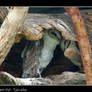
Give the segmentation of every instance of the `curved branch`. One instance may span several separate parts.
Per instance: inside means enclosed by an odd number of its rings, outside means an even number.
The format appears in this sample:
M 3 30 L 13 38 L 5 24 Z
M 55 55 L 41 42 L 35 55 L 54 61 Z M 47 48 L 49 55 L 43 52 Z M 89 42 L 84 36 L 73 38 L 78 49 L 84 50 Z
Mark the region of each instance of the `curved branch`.
M 7 55 L 11 48 L 14 43 L 16 35 L 18 32 L 19 27 L 23 24 L 25 16 L 26 16 L 28 9 L 28 7 L 13 7 L 15 8 L 11 8 L 9 12 L 2 25 L 1 24 L 0 33 L 0 65 L 1 65 Z

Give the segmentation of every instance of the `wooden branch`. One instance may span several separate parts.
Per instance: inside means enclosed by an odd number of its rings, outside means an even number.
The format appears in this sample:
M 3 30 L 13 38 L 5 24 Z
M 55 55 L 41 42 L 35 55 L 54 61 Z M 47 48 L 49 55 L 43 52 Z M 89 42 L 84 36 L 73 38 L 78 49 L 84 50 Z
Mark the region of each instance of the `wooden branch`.
M 1 65 L 7 55 L 11 48 L 14 43 L 16 35 L 18 32 L 19 27 L 20 29 L 20 25 L 21 27 L 24 21 L 24 19 L 27 13 L 28 9 L 28 7 L 13 7 L 15 8 L 11 8 L 9 12 L 2 25 L 0 29 L 0 65 Z
M 48 85 L 52 84 L 52 81 L 50 79 L 38 78 L 16 78 L 8 73 L 4 72 L 0 72 L 0 85 L 38 85 L 36 86 L 41 85 Z
M 87 33 L 84 22 L 79 10 L 77 8 L 73 7 L 65 7 L 65 8 L 67 12 L 70 16 L 73 22 L 76 32 L 77 36 L 80 49 L 80 51 L 83 63 L 86 76 L 86 81 L 88 85 L 92 85 L 92 58 L 91 47 L 89 42 Z
M 47 30 L 56 29 L 56 30 L 61 32 L 62 36 L 67 40 L 77 41 L 77 37 L 75 33 L 73 23 L 72 25 L 72 20 L 70 19 L 68 14 L 67 13 L 59 14 L 35 14 L 29 13 L 26 18 L 24 22 L 23 27 L 22 26 L 19 30 L 21 31 L 22 36 L 20 36 L 20 34 L 19 32 L 19 36 L 15 37 L 17 38 L 16 41 L 16 42 L 20 42 L 21 41 L 21 37 L 27 38 L 25 39 L 30 40 L 37 40 L 41 39 L 43 35 L 43 31 L 44 29 Z M 92 10 L 90 9 L 86 9 L 88 10 L 82 10 L 80 11 L 82 15 L 86 25 L 87 31 L 90 34 L 88 34 L 90 39 L 91 45 L 92 43 L 92 34 L 91 36 L 92 32 L 92 26 L 91 28 L 92 23 L 90 19 L 88 19 L 92 16 L 92 12 L 91 14 Z M 23 29 L 25 31 L 20 30 Z
M 51 77 L 51 75 L 45 78 L 16 78 L 8 73 L 4 72 L 0 72 L 0 85 L 22 85 L 20 86 L 24 85 L 35 86 L 33 85 L 38 86 L 45 85 L 43 86 L 52 85 L 56 85 L 60 86 L 63 85 L 61 86 L 68 85 L 72 85 L 70 86 L 75 85 L 86 85 L 85 76 L 85 74 L 78 73 L 76 72 L 77 73 L 69 72 L 63 72 L 62 74 L 58 75 L 52 75 Z
M 61 85 L 65 86 L 64 85 L 70 86 L 69 85 L 73 86 L 74 85 L 86 85 L 86 81 L 85 74 L 80 73 L 76 72 L 63 72 L 63 73 L 56 75 L 50 75 L 45 78 L 50 79 L 55 82 L 54 83 L 54 84 L 62 86 Z
M 18 35 L 17 33 L 15 43 L 18 43 L 24 38 L 28 40 L 38 40 L 42 38 L 43 34 L 42 29 L 43 31 L 43 28 L 39 26 L 33 27 L 35 28 L 30 29 L 26 26 L 22 25 L 18 30 Z M 9 11 L 10 10 L 6 8 L 8 7 L 0 7 L 0 27 L 3 22 Z M 33 33 L 33 31 L 34 31 L 34 32 Z
M 24 25 L 20 27 L 18 31 L 18 33 L 16 37 L 15 43 L 19 43 L 20 42 L 22 38 L 24 38 L 28 40 L 38 40 L 42 38 L 43 34 L 42 30 L 43 30 L 40 26 L 34 29 L 34 33 L 35 31 L 39 34 L 34 34 L 33 31 L 33 29 L 30 29 L 26 27 Z

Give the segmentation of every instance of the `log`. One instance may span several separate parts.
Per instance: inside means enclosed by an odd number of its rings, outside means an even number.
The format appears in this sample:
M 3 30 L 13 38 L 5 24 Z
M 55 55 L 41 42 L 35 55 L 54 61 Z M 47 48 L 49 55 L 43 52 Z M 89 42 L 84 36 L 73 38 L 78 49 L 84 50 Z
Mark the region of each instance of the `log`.
M 8 73 L 6 72 L 0 72 L 0 85 L 48 85 L 52 84 L 52 81 L 50 79 L 36 78 L 16 78 Z
M 18 34 L 18 30 L 22 25 L 23 23 L 28 10 L 28 7 L 13 7 L 15 8 L 11 8 L 9 12 L 2 25 L 1 24 L 0 33 L 0 65 L 1 65 L 7 55 L 11 48 L 14 43 L 17 32 Z
M 23 38 L 27 40 L 38 40 L 42 38 L 43 34 L 42 30 L 44 30 L 40 27 L 36 27 L 38 28 L 33 30 L 38 34 L 34 34 L 32 29 L 32 32 L 31 29 L 30 29 L 23 25 L 23 26 L 20 27 L 18 31 L 18 35 L 17 33 L 15 43 L 19 43 Z
M 28 29 L 30 28 L 24 25 L 22 25 L 18 30 L 18 35 L 17 33 L 15 43 L 18 43 L 24 38 L 28 40 L 38 40 L 42 38 L 43 34 L 42 29 L 43 31 L 42 27 L 38 26 L 37 26 L 33 29 L 32 27 L 32 30 Z M 9 11 L 9 7 L 0 7 L 0 27 L 3 22 Z M 39 33 L 35 35 L 33 32 L 34 29 L 34 32 Z
M 92 85 L 92 57 L 91 46 L 89 42 L 87 31 L 85 26 L 84 21 L 79 10 L 75 7 L 65 7 L 65 8 L 67 12 L 70 16 L 73 22 L 76 32 L 78 40 L 79 47 L 80 49 L 80 53 L 82 58 L 84 69 L 86 75 L 86 79 L 87 85 Z
M 64 25 L 64 21 L 65 22 L 67 26 L 65 27 L 68 29 L 70 28 L 68 27 L 69 25 L 72 26 L 69 24 L 73 24 L 71 23 L 68 24 L 68 22 L 72 22 L 69 19 L 68 15 L 65 13 L 63 14 L 43 14 L 43 16 L 42 18 L 42 14 L 28 14 L 28 15 L 25 21 L 23 26 L 18 30 L 18 36 L 17 34 L 15 42 L 18 43 L 24 38 L 28 40 L 38 40 L 42 38 L 43 34 L 42 30 L 43 31 L 45 29 L 49 30 L 52 29 L 56 29 L 62 33 L 62 37 L 63 35 L 65 39 L 70 40 L 77 41 L 77 39 L 75 33 L 72 31 L 72 36 L 70 31 L 68 31 L 66 32 L 63 25 Z M 85 23 L 87 26 L 88 31 L 89 35 L 89 38 L 92 38 L 92 37 L 89 32 L 90 31 L 92 33 L 90 30 L 92 29 L 91 26 L 92 23 L 91 22 L 92 13 L 91 10 L 81 10 L 81 12 L 83 16 Z M 8 7 L 0 7 L 0 13 L 1 11 L 0 15 L 1 25 L 7 15 L 9 11 L 10 10 L 6 8 Z M 74 29 L 73 26 L 72 29 Z M 63 17 L 60 17 L 61 16 Z M 92 43 L 92 40 L 91 41 Z
M 63 72 L 63 73 L 56 75 L 50 75 L 45 78 L 50 79 L 53 81 L 54 81 L 55 85 L 59 85 L 62 86 L 60 85 L 64 86 L 68 86 L 71 85 L 69 86 L 78 85 L 86 85 L 86 81 L 85 74 L 80 73 L 76 72 Z
M 20 37 L 20 38 L 18 38 L 18 42 L 22 41 L 20 39 L 21 39 L 20 35 L 21 34 L 22 34 L 22 38 L 26 38 L 28 40 L 37 40 L 41 39 L 43 35 L 43 31 L 44 29 L 49 30 L 54 29 L 61 32 L 62 36 L 67 40 L 78 41 L 77 38 L 77 37 L 74 30 L 75 30 L 73 24 L 72 25 L 72 20 L 70 19 L 68 14 L 67 13 L 55 14 L 37 14 L 29 13 L 26 18 L 24 22 L 23 27 L 20 28 L 19 36 L 18 36 L 15 38 L 19 37 Z M 91 36 L 92 32 L 92 25 L 91 27 L 92 23 L 90 18 L 92 15 L 92 10 L 88 9 L 86 10 L 82 10 L 80 11 L 82 15 L 86 25 L 87 31 L 91 44 L 92 46 L 92 34 Z M 22 31 L 23 30 L 25 31 Z
M 83 74 L 75 72 L 76 73 L 70 72 L 63 72 L 62 74 L 58 75 L 49 76 L 45 78 L 17 78 L 13 76 L 6 72 L 0 72 L 0 85 L 5 85 L 3 86 L 8 85 L 15 85 L 19 86 L 17 85 L 25 86 L 23 85 L 30 86 L 41 86 L 54 85 L 61 86 L 65 86 L 68 85 L 66 86 L 73 85 L 86 85 L 85 74 Z

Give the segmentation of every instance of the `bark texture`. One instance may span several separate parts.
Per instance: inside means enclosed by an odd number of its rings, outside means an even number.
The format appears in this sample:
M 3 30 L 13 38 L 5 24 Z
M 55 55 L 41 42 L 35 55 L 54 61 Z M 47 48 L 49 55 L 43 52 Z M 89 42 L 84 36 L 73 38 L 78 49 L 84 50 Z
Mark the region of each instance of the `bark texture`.
M 59 75 L 49 76 L 46 78 L 16 78 L 9 74 L 5 72 L 0 72 L 0 85 L 21 85 L 22 87 L 22 85 L 37 86 L 43 86 L 52 85 L 57 86 L 72 85 L 86 85 L 85 76 L 85 74 L 78 73 L 76 72 L 77 73 L 69 72 L 63 72 L 63 73 Z
M 70 16 L 73 22 L 77 35 L 79 46 L 80 47 L 80 51 L 83 63 L 84 67 L 84 69 L 86 76 L 86 81 L 88 85 L 92 85 L 92 58 L 91 47 L 89 41 L 88 36 L 84 22 L 84 21 L 79 10 L 75 7 L 65 7 L 66 10 Z
M 61 35 L 67 40 L 78 41 L 77 38 L 75 31 L 74 31 L 75 29 L 71 19 L 70 18 L 68 14 L 69 13 L 57 14 L 35 14 L 29 13 L 31 14 L 28 14 L 24 22 L 24 26 L 20 28 L 21 33 L 20 31 L 19 34 L 22 34 L 24 38 L 26 38 L 28 40 L 37 40 L 41 39 L 43 35 L 43 31 L 44 29 L 49 30 L 54 29 L 61 32 Z M 91 28 L 92 23 L 90 18 L 92 15 L 92 10 L 80 10 L 81 13 L 83 17 L 85 25 L 87 29 L 88 36 L 91 44 L 92 46 L 92 34 L 91 36 L 92 32 L 92 26 Z M 24 30 L 24 31 L 22 30 L 23 28 Z
M 7 55 L 11 48 L 14 43 L 16 35 L 18 32 L 19 27 L 20 29 L 20 25 L 21 27 L 23 23 L 28 10 L 28 7 L 13 7 L 15 8 L 11 8 L 9 12 L 2 25 L 0 29 L 0 65 L 1 65 Z

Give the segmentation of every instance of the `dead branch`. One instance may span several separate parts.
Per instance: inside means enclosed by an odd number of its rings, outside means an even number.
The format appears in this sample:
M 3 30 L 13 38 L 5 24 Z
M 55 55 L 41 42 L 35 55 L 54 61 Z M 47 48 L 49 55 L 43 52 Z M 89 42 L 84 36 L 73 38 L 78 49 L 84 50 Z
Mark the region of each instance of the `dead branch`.
M 16 78 L 8 73 L 4 72 L 0 72 L 0 85 L 25 85 L 34 86 L 32 85 L 38 86 L 45 85 L 43 86 L 50 85 L 57 85 L 61 86 L 64 85 L 62 86 L 67 85 L 86 85 L 85 76 L 85 74 L 78 73 L 76 72 L 77 73 L 69 72 L 63 72 L 62 74 L 58 75 L 49 76 L 46 78 Z
M 24 21 L 24 19 L 27 13 L 28 7 L 13 7 L 15 8 L 11 8 L 9 12 L 2 25 L 0 29 L 0 65 L 1 65 L 7 55 L 11 48 L 14 43 L 16 35 L 18 32 L 18 30 L 23 23 Z
M 19 30 L 20 30 L 19 33 L 19 34 L 16 38 L 16 42 L 20 42 L 23 37 L 28 40 L 38 40 L 42 38 L 43 34 L 43 30 L 49 30 L 54 29 L 61 32 L 62 36 L 67 40 L 77 41 L 77 37 L 74 30 L 74 25 L 73 27 L 72 21 L 67 13 L 59 14 L 37 14 L 29 13 L 26 18 L 23 25 Z M 91 28 L 92 23 L 90 19 L 89 19 L 92 15 L 92 10 L 88 9 L 86 10 L 82 10 L 80 11 L 82 15 L 85 22 L 88 34 L 91 44 L 92 44 L 92 38 L 91 40 L 92 36 L 91 34 L 92 32 L 92 26 Z M 22 34 L 22 36 L 19 35 Z
M 8 73 L 4 72 L 0 72 L 0 85 L 48 85 L 52 84 L 52 81 L 48 79 L 38 78 L 16 78 Z
M 55 82 L 56 85 L 86 85 L 86 83 L 85 74 L 80 73 L 76 72 L 63 72 L 63 73 L 56 75 L 50 75 L 46 77 L 46 78 L 50 79 Z
M 40 27 L 36 27 L 38 28 L 33 30 L 34 29 L 30 29 L 24 26 L 24 25 L 20 27 L 18 31 L 18 34 L 17 34 L 15 42 L 18 43 L 22 40 L 20 39 L 26 38 L 24 39 L 31 40 L 38 40 L 42 38 L 43 34 L 42 30 L 44 30 Z M 33 31 L 37 33 L 38 34 L 34 34 Z
M 84 22 L 79 10 L 75 7 L 65 7 L 65 8 L 67 12 L 70 16 L 73 22 L 76 32 L 77 36 L 80 49 L 80 51 L 83 63 L 86 76 L 86 81 L 88 85 L 92 85 L 92 60 L 91 47 L 89 42 L 87 33 Z

